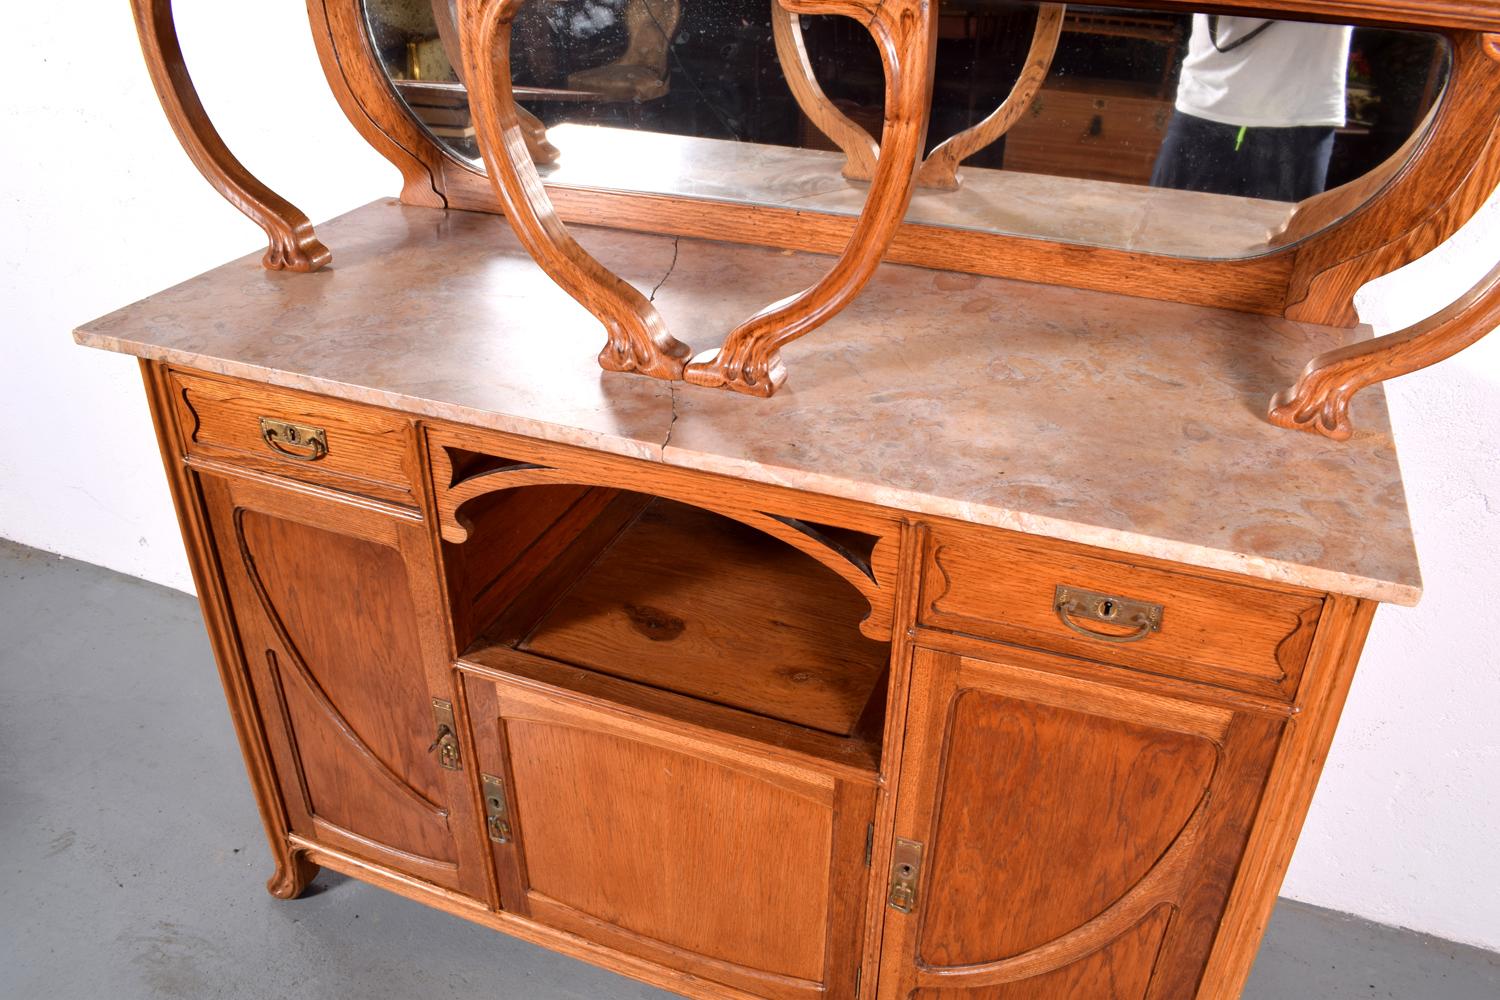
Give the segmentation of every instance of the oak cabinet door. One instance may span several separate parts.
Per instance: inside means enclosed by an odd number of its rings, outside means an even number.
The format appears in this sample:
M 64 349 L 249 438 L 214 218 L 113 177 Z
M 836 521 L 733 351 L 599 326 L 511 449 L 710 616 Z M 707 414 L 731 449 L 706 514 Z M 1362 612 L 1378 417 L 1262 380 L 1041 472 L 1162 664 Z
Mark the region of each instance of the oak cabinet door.
M 1050 656 L 998 647 L 994 662 L 920 649 L 916 651 L 904 770 L 898 796 L 891 900 L 887 900 L 880 997 L 890 1000 L 1187 1000 L 1196 990 L 1283 724 L 1276 718 L 1047 671 Z
M 461 772 L 444 768 L 431 747 L 437 734 L 433 700 L 453 703 L 452 680 L 435 597 L 423 589 L 435 585 L 430 542 L 418 520 L 246 479 L 202 476 L 202 489 L 259 715 L 270 747 L 292 834 L 448 889 L 487 899 L 481 827 Z
M 503 908 L 614 949 L 760 996 L 779 998 L 854 997 L 861 916 L 866 890 L 865 844 L 873 806 L 873 787 L 686 733 L 605 705 L 562 697 L 521 683 L 470 675 L 465 681 L 487 795 L 504 803 L 505 827 L 491 826 Z

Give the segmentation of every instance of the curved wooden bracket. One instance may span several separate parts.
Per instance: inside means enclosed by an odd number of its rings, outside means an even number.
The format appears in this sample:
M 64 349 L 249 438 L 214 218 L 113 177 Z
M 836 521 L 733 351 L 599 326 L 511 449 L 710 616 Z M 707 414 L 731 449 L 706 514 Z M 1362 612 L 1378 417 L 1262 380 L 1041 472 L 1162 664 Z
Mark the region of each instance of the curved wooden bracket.
M 879 156 L 869 191 L 848 243 L 831 270 L 814 286 L 763 309 L 730 332 L 721 348 L 699 356 L 684 371 L 684 379 L 695 384 L 728 388 L 751 395 L 771 396 L 786 378 L 779 348 L 825 323 L 845 307 L 865 285 L 884 256 L 908 206 L 930 116 L 938 0 L 778 0 L 793 13 L 841 14 L 859 20 L 871 32 L 881 56 L 885 75 L 885 115 Z
M 1458 300 L 1436 314 L 1404 330 L 1322 354 L 1309 363 L 1295 385 L 1279 393 L 1271 402 L 1268 418 L 1276 426 L 1311 431 L 1342 442 L 1354 434 L 1349 412 L 1352 397 L 1368 386 L 1437 364 L 1484 337 L 1500 324 L 1500 263 L 1483 279 Z
M 984 120 L 946 140 L 928 154 L 917 176 L 917 185 L 942 190 L 956 190 L 960 183 L 958 168 L 962 161 L 991 145 L 1012 128 L 1031 105 L 1050 71 L 1062 32 L 1066 10 L 1066 4 L 1043 4 L 1038 7 L 1035 29 L 1022 71 L 1004 101 Z
M 306 215 L 267 187 L 237 160 L 215 129 L 202 104 L 186 66 L 175 27 L 171 0 L 131 0 L 137 31 L 153 85 L 176 136 L 198 170 L 225 199 L 264 230 L 270 243 L 262 261 L 266 269 L 313 272 L 331 262 L 331 252 L 319 241 Z
M 461 0 L 459 7 L 460 34 L 473 118 L 490 181 L 506 216 L 522 244 L 552 280 L 599 319 L 606 328 L 607 341 L 598 361 L 607 370 L 639 373 L 665 379 L 679 378 L 690 349 L 670 335 L 660 314 L 640 292 L 605 267 L 576 242 L 553 208 L 531 156 L 511 84 L 510 46 L 514 19 L 524 0 Z
M 799 16 L 780 3 L 771 0 L 771 20 L 775 49 L 787 83 L 799 106 L 816 127 L 839 147 L 846 157 L 843 175 L 850 180 L 867 181 L 873 177 L 880 147 L 864 128 L 844 114 L 826 95 L 817 80 L 804 43 Z
M 1004 101 L 984 120 L 944 141 L 925 157 L 916 179 L 917 186 L 953 191 L 961 184 L 957 171 L 961 162 L 995 142 L 1013 127 L 1035 98 L 1049 72 L 1061 36 L 1066 10 L 1066 4 L 1043 4 L 1038 7 L 1036 24 L 1024 67 Z M 797 16 L 773 2 L 772 23 L 777 55 L 793 97 L 812 123 L 842 150 L 847 158 L 842 174 L 852 180 L 870 180 L 880 147 L 864 128 L 847 117 L 829 100 L 818 83 L 805 48 Z

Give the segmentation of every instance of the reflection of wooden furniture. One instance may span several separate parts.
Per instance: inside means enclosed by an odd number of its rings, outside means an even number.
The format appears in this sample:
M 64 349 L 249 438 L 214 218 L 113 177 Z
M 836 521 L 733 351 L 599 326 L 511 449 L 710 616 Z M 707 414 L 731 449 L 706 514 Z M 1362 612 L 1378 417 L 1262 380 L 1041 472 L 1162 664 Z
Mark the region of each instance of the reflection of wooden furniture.
M 916 182 L 925 188 L 954 189 L 959 185 L 958 164 L 993 143 L 1012 128 L 1030 106 L 1048 72 L 1061 34 L 1066 6 L 1057 3 L 1039 6 L 1033 36 L 1022 70 L 1007 97 L 982 121 L 945 141 L 927 155 L 920 166 Z M 817 82 L 805 48 L 797 16 L 779 4 L 772 3 L 772 25 L 777 57 L 793 94 L 807 118 L 842 150 L 847 158 L 843 173 L 852 180 L 869 180 L 880 148 L 864 128 L 850 119 L 829 100 Z
M 1142 88 L 1102 81 L 1064 81 L 1041 89 L 1028 110 L 1010 131 L 1005 152 L 1006 169 L 1071 177 L 1142 184 L 1148 182 L 1172 113 L 1172 99 L 1158 97 L 1151 87 Z
M 568 88 L 600 94 L 602 100 L 638 102 L 659 99 L 669 92 L 668 48 L 681 16 L 680 0 L 626 0 L 623 13 L 627 37 L 627 49 L 620 58 L 611 63 L 574 72 L 568 75 Z
M 564 307 L 501 220 L 379 202 L 324 227 L 345 252 L 336 287 L 229 265 L 85 327 L 82 341 L 139 353 L 201 600 L 274 859 L 273 893 L 295 897 L 323 865 L 482 924 L 698 998 L 907 998 L 914 992 L 1035 1000 L 1232 998 L 1244 982 L 1329 745 L 1377 600 L 1414 601 L 1419 587 L 1396 458 L 1379 394 L 1357 403 L 1382 445 L 1348 448 L 1242 419 L 1242 398 L 1269 391 L 1326 332 L 1232 312 L 896 267 L 827 332 L 829 352 L 810 355 L 792 406 L 600 376 L 588 355 L 592 318 Z M 655 301 L 669 315 L 712 319 L 822 265 L 751 248 L 597 231 L 591 244 L 607 266 L 665 279 Z M 1162 358 L 1150 380 L 1099 367 L 1134 350 Z M 1070 332 L 1104 314 L 1090 339 Z M 476 348 L 497 373 L 475 371 Z

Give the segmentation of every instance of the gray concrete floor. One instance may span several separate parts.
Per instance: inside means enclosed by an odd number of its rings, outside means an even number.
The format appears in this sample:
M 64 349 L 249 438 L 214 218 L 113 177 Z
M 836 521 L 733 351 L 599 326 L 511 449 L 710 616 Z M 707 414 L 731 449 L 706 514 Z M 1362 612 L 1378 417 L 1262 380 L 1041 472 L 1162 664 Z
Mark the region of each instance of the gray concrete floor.
M 343 877 L 323 872 L 307 898 L 281 903 L 263 891 L 270 866 L 195 602 L 180 593 L 0 540 L 0 998 L 125 1000 L 133 998 L 470 998 L 535 1000 L 667 998 L 668 994 L 486 930 Z M 1500 956 L 1283 900 L 1246 991 L 1248 1000 L 1411 998 L 1415 1000 L 1500 1000 Z

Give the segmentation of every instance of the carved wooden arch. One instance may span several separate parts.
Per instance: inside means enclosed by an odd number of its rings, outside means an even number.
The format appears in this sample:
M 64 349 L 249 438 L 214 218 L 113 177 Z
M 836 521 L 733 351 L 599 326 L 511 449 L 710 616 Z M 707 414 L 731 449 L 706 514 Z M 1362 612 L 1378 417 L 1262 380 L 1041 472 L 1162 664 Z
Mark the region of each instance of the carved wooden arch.
M 898 539 L 891 535 L 879 535 L 869 556 L 854 552 L 820 530 L 817 524 L 716 497 L 711 501 L 657 483 L 650 494 L 705 509 L 737 521 L 774 538 L 812 558 L 837 575 L 861 595 L 871 609 L 860 624 L 860 632 L 872 640 L 889 641 L 894 617 L 894 596 Z M 459 545 L 469 539 L 470 525 L 461 510 L 469 501 L 497 492 L 540 485 L 585 485 L 616 489 L 619 483 L 604 476 L 521 461 L 499 461 L 468 473 L 456 471 L 449 449 L 439 444 L 431 452 L 438 526 L 442 540 Z
M 1337 224 L 1293 248 L 1294 264 L 1287 288 L 1285 316 L 1298 321 L 1348 327 L 1359 321 L 1353 303 L 1354 294 L 1367 283 L 1420 258 L 1450 237 L 1474 215 L 1500 183 L 1500 157 L 1489 143 L 1500 112 L 1500 35 L 1472 33 L 1452 34 L 1452 66 L 1445 93 L 1426 134 L 1417 141 L 1415 152 L 1382 190 Z
M 131 0 L 137 31 L 151 80 L 175 135 L 198 170 L 227 201 L 263 229 L 270 243 L 262 261 L 267 270 L 317 271 L 331 262 L 331 252 L 319 241 L 307 216 L 248 171 L 227 147 L 204 109 L 185 63 L 175 25 L 171 0 Z
M 1022 70 L 1006 98 L 986 119 L 948 138 L 928 154 L 917 173 L 917 186 L 955 191 L 960 184 L 959 163 L 997 141 L 1013 127 L 1033 101 L 1049 72 L 1063 29 L 1066 4 L 1040 4 L 1031 42 Z M 804 113 L 847 156 L 843 174 L 853 180 L 869 180 L 881 148 L 865 129 L 842 113 L 823 92 L 807 54 L 798 16 L 773 2 L 772 23 L 776 52 L 790 90 Z

